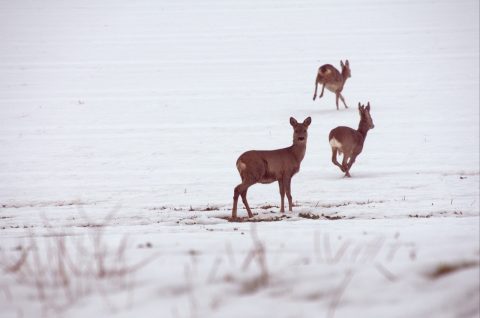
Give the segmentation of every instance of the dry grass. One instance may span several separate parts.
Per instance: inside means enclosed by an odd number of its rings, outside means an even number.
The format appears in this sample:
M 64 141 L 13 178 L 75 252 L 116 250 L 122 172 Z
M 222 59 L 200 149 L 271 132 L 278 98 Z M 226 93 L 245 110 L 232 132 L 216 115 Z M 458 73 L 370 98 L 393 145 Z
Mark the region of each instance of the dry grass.
M 251 249 L 247 255 L 243 263 L 242 268 L 243 272 L 247 270 L 252 262 L 255 262 L 259 269 L 259 274 L 251 279 L 247 280 L 242 283 L 242 291 L 245 293 L 252 293 L 263 287 L 264 287 L 268 284 L 270 275 L 267 265 L 266 256 L 266 250 L 265 246 L 263 242 L 259 240 L 257 232 L 255 226 L 252 226 L 251 235 L 253 244 Z
M 433 271 L 427 273 L 427 277 L 431 278 L 432 279 L 438 279 L 455 272 L 467 269 L 473 267 L 478 267 L 480 262 L 476 261 L 462 261 L 464 262 L 446 264 L 448 263 L 439 264 Z
M 20 248 L 19 253 L 7 253 L 2 250 L 0 256 L 0 266 L 7 275 L 11 275 L 17 283 L 33 288 L 33 294 L 40 303 L 44 315 L 63 312 L 83 297 L 98 292 L 112 311 L 116 310 L 115 306 L 108 300 L 108 294 L 112 292 L 125 291 L 127 295 L 127 304 L 131 303 L 134 285 L 133 278 L 134 273 L 154 259 L 155 254 L 133 264 L 128 261 L 127 253 L 129 245 L 129 241 L 127 236 L 122 237 L 118 243 L 113 245 L 106 241 L 105 231 L 113 217 L 113 212 L 99 223 L 92 222 L 85 214 L 82 233 L 78 234 L 70 230 L 54 228 L 45 217 L 44 222 L 47 233 L 42 236 L 38 236 L 32 231 L 27 232 L 28 236 L 19 243 Z

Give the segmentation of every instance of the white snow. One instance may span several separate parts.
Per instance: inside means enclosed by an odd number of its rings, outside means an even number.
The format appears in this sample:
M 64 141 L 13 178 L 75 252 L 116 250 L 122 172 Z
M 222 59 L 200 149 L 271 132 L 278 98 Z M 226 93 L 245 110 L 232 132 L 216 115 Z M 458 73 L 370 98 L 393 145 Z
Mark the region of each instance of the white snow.
M 62 1 L 0 0 L 0 275 L 0 317 L 98 317 L 324 317 L 478 317 L 480 312 L 479 177 L 479 5 L 477 0 L 359 1 L 182 0 L 178 1 Z M 250 187 L 247 198 L 256 215 L 251 222 L 229 222 L 234 187 L 241 181 L 234 163 L 242 152 L 253 149 L 275 149 L 291 145 L 290 115 L 300 121 L 312 116 L 305 160 L 292 182 L 294 213 L 279 214 L 278 184 Z M 358 127 L 357 103 L 369 103 L 375 128 L 370 131 L 348 178 L 332 163 L 328 132 L 336 126 Z M 335 95 L 327 90 L 322 98 L 312 101 L 316 71 L 323 64 L 339 65 L 348 58 L 352 73 L 342 93 L 350 109 L 335 110 Z M 88 275 L 68 274 L 69 283 L 63 287 L 49 280 L 42 299 L 38 281 L 65 277 L 58 265 L 61 241 L 75 264 L 88 269 Z M 149 259 L 146 265 L 114 278 L 94 275 L 100 251 L 108 253 L 107 265 L 118 270 Z M 11 268 L 23 255 L 27 258 L 18 271 Z M 247 214 L 239 201 L 239 217 Z

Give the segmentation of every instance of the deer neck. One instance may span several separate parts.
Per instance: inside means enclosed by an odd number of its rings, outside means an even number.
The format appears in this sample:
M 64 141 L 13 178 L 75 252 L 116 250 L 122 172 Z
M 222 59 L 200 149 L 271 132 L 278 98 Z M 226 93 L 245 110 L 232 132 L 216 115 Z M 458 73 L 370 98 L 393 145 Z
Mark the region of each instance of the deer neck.
M 357 130 L 362 136 L 363 138 L 364 141 L 370 128 L 368 122 L 362 119 L 359 124 L 359 126 Z
M 342 74 L 341 72 L 342 78 L 342 87 L 344 86 L 348 78 L 347 73 L 347 71 L 346 70 L 342 70 Z
M 306 142 L 301 144 L 300 143 L 296 143 L 294 142 L 292 146 L 290 148 L 291 153 L 293 154 L 299 164 L 302 161 L 305 155 L 306 149 Z

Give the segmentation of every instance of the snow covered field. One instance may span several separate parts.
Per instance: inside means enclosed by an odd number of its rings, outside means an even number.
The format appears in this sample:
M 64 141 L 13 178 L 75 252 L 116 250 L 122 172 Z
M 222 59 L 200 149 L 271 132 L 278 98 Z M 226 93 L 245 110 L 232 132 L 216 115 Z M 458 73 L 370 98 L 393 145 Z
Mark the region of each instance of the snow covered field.
M 170 1 L 60 1 L 0 0 L 0 317 L 198 317 L 480 317 L 479 174 L 479 4 L 477 0 L 363 1 L 270 1 L 190 0 Z M 291 144 L 290 115 L 300 120 L 312 116 L 305 160 L 292 182 L 294 213 L 279 214 L 278 184 L 252 186 L 247 196 L 259 222 L 228 222 L 234 188 L 240 181 L 234 162 L 244 150 L 282 148 Z M 375 128 L 370 131 L 348 179 L 330 161 L 329 131 L 340 124 L 356 128 L 360 119 L 355 105 L 370 101 Z M 326 91 L 322 99 L 312 102 L 317 67 L 328 62 L 339 68 L 340 59 L 349 59 L 352 73 L 342 92 L 350 108 L 336 111 L 334 94 Z M 247 216 L 242 203 L 238 215 Z

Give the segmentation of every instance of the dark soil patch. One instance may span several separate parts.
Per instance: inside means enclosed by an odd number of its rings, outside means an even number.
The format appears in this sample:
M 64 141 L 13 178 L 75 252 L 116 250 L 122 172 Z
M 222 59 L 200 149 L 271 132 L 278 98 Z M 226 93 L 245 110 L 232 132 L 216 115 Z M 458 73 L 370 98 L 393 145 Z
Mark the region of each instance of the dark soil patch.
M 365 201 L 350 201 L 338 203 L 324 204 L 318 204 L 314 207 L 332 208 L 341 207 L 352 205 L 366 205 L 376 203 L 383 203 L 386 201 L 380 200 L 377 201 L 373 200 L 369 200 Z
M 240 223 L 249 222 L 253 223 L 264 222 L 274 222 L 283 220 L 291 218 L 291 216 L 288 216 L 284 214 L 279 216 L 274 216 L 267 218 L 255 218 L 255 215 L 253 218 L 245 217 L 239 217 L 235 218 L 229 217 L 220 217 L 230 222 L 236 222 Z
M 308 213 L 299 213 L 299 217 L 307 219 L 312 219 L 314 220 L 319 219 L 336 220 L 342 219 L 346 218 L 344 216 L 336 215 L 326 215 L 322 213 L 321 215 L 311 213 L 307 212 Z

